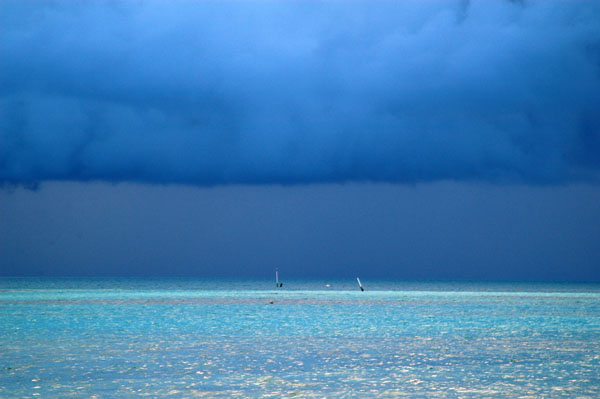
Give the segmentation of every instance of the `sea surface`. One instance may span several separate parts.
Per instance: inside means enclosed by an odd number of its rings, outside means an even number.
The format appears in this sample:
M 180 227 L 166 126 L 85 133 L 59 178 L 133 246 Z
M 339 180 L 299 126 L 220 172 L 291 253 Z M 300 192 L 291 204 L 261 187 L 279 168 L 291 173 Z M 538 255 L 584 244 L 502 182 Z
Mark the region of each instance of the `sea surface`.
M 418 283 L 362 280 L 366 292 L 360 292 L 355 279 L 322 281 L 284 280 L 284 288 L 275 288 L 274 282 L 265 280 L 60 279 L 0 278 L 0 398 L 195 398 L 275 397 L 326 398 L 344 397 L 421 398 L 600 398 L 600 285 L 499 283 Z

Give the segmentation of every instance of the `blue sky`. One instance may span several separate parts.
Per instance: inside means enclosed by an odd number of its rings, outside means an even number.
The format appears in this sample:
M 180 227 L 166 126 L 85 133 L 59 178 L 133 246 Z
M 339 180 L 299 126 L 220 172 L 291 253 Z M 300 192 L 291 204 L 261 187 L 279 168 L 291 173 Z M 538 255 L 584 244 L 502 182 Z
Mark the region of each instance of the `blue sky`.
M 229 275 L 229 270 L 263 271 L 287 263 L 297 276 L 320 274 L 325 266 L 338 274 L 373 271 L 376 275 L 414 278 L 499 278 L 600 280 L 600 255 L 589 238 L 599 237 L 600 218 L 593 205 L 598 201 L 600 149 L 600 3 L 593 1 L 276 1 L 163 2 L 111 1 L 3 1 L 0 5 L 0 190 L 2 274 L 76 274 L 81 266 L 86 274 L 168 274 Z M 115 249 L 99 263 L 91 258 L 103 245 L 75 247 L 79 241 L 65 234 L 77 224 L 88 235 L 98 231 L 112 211 L 101 204 L 112 203 L 118 217 L 113 228 L 136 237 L 136 228 L 125 210 L 134 198 L 144 210 L 163 204 L 163 217 L 151 212 L 135 222 L 157 230 L 162 217 L 170 220 L 171 234 L 137 242 L 140 255 L 162 241 L 166 254 L 130 262 Z M 261 226 L 245 220 L 265 220 L 264 228 L 277 236 L 278 219 L 269 212 L 279 204 L 291 237 L 271 259 L 260 242 Z M 180 255 L 195 239 L 179 210 L 180 196 L 186 197 L 185 209 L 207 223 L 199 246 L 209 260 L 202 264 L 196 254 Z M 221 194 L 223 201 L 240 200 L 221 212 L 245 215 L 220 219 L 205 209 L 193 210 L 190 194 L 198 203 Z M 85 203 L 92 193 L 102 198 L 73 221 L 59 202 Z M 519 247 L 515 255 L 502 255 L 507 274 L 479 273 L 498 269 L 493 253 L 506 253 L 508 241 Z M 52 235 L 65 238 L 57 250 L 31 239 L 36 230 L 48 241 Z M 322 230 L 330 233 L 332 251 L 329 255 L 314 238 Z M 569 250 L 558 255 L 556 237 L 571 238 Z M 463 254 L 477 244 L 476 236 L 487 237 L 472 257 Z M 428 204 L 441 221 L 437 227 L 421 204 Z M 96 238 L 112 249 L 118 244 L 111 235 Z M 372 244 L 362 246 L 361 227 L 369 231 Z M 502 224 L 508 215 L 523 214 L 511 227 Z M 545 212 L 523 212 L 546 200 Z M 396 249 L 416 237 L 423 239 L 412 248 Z M 249 197 L 270 207 L 248 207 Z M 451 206 L 458 196 L 472 207 Z M 230 253 L 246 254 L 247 267 Z M 557 236 L 545 235 L 545 228 L 558 229 Z M 47 209 L 38 219 L 24 216 Z M 356 216 L 375 212 L 374 220 Z M 51 220 L 71 220 L 71 224 L 54 224 Z M 170 255 L 179 266 L 166 266 Z M 428 261 L 426 248 L 436 254 Z M 424 218 L 411 217 L 410 208 Z M 292 193 L 303 201 L 288 200 Z M 305 220 L 315 223 L 306 231 Z

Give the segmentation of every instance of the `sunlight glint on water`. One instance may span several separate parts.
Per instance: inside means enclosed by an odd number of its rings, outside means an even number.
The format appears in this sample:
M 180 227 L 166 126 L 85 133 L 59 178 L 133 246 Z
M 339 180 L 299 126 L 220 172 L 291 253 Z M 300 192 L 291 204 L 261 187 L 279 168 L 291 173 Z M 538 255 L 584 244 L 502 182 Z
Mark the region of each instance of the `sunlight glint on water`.
M 362 279 L 367 291 L 361 294 L 355 281 L 331 282 L 331 289 L 320 281 L 286 281 L 283 289 L 276 290 L 272 281 L 164 280 L 60 280 L 0 279 L 0 398 L 59 397 L 295 397 L 504 397 L 600 397 L 600 287 L 573 285 L 479 284 L 372 282 Z

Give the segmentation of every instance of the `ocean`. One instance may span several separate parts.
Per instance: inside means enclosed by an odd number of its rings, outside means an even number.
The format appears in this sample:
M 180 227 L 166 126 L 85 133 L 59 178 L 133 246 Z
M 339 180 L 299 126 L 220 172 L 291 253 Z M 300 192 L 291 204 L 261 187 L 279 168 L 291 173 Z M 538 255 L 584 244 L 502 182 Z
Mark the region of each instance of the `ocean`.
M 322 281 L 290 280 L 278 289 L 271 280 L 101 279 L 0 278 L 0 398 L 194 398 L 277 397 L 322 398 L 350 397 L 397 398 L 508 398 L 600 398 L 600 285 L 503 283 L 453 283 L 362 280 L 366 292 L 360 292 L 355 279 Z

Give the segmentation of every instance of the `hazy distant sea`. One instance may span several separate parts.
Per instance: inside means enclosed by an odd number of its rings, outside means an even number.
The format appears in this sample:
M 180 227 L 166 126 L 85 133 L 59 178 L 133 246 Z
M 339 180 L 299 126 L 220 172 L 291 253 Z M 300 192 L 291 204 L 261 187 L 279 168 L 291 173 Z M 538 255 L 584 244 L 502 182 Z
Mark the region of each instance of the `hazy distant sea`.
M 276 290 L 272 281 L 121 279 L 0 279 L 0 398 L 46 398 L 223 397 L 378 397 L 443 398 L 498 397 L 600 398 L 600 289 L 598 285 L 376 282 L 363 279 L 366 292 L 359 291 L 355 280 L 333 281 L 284 281 L 284 287 Z

